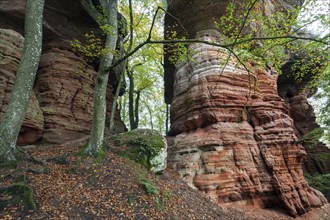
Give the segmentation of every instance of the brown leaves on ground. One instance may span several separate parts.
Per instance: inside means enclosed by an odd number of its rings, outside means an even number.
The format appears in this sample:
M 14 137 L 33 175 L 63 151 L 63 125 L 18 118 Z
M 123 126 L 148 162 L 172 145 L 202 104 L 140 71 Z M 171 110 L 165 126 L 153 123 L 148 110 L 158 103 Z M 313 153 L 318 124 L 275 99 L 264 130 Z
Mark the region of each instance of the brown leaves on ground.
M 40 147 L 27 153 L 27 159 L 23 160 L 19 167 L 28 167 L 26 174 L 26 182 L 35 189 L 37 211 L 23 212 L 17 207 L 9 207 L 0 213 L 0 219 L 87 219 L 130 219 L 145 220 L 154 219 L 188 220 L 196 219 L 200 220 L 207 219 L 291 219 L 283 214 L 267 212 L 246 214 L 246 210 L 242 211 L 235 209 L 223 209 L 210 201 L 206 196 L 199 192 L 190 188 L 171 170 L 166 170 L 162 175 L 158 176 L 148 172 L 139 165 L 127 159 L 108 151 L 105 161 L 96 162 L 94 158 L 79 157 L 79 147 L 62 147 Z M 34 171 L 40 169 L 40 165 L 48 167 L 48 173 Z M 4 184 L 11 184 L 13 179 L 7 178 Z M 64 155 L 66 163 L 57 159 Z M 38 169 L 31 165 L 31 157 L 35 163 Z M 151 193 L 147 193 L 148 187 Z
M 13 207 L 7 209 L 0 215 L 0 219 L 89 219 L 218 219 L 225 216 L 221 208 L 210 202 L 201 194 L 188 188 L 172 171 L 165 171 L 163 175 L 157 177 L 153 174 L 148 172 L 141 166 L 127 159 L 108 151 L 105 161 L 96 162 L 94 158 L 78 156 L 79 152 L 79 147 L 70 147 L 62 146 L 41 148 L 29 152 L 29 158 L 33 158 L 40 163 L 44 164 L 48 169 L 48 173 L 27 172 L 26 182 L 34 188 L 36 197 L 37 210 L 33 212 L 20 212 Z M 144 188 L 143 181 L 148 181 L 156 190 L 156 194 L 148 194 Z M 65 154 L 68 163 L 58 163 L 51 159 Z M 22 162 L 28 164 L 27 159 Z M 28 170 L 34 170 L 33 166 Z M 7 179 L 8 183 L 13 180 Z M 191 197 L 187 200 L 187 195 Z

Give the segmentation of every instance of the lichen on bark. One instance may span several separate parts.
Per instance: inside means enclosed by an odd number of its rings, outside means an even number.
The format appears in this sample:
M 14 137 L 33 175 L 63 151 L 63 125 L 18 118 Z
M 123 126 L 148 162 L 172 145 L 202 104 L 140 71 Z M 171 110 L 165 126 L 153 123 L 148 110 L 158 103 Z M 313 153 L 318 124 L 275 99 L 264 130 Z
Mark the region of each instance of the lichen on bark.
M 44 0 L 28 0 L 26 5 L 25 26 L 25 38 L 21 61 L 18 68 L 15 81 L 8 106 L 5 115 L 1 120 L 0 129 L 0 160 L 16 160 L 16 142 L 24 117 L 26 110 L 27 110 L 33 87 L 40 58 L 42 41 L 42 20 L 43 16 Z
M 93 123 L 92 127 L 91 136 L 84 152 L 88 155 L 98 156 L 98 154 L 102 152 L 104 144 L 104 134 L 106 115 L 106 92 L 109 74 L 108 70 L 112 62 L 114 56 L 111 52 L 103 55 L 101 59 L 99 70 L 97 76 L 95 88 L 94 93 L 93 118 Z M 105 46 L 107 51 L 114 51 L 115 49 L 118 35 L 117 26 L 117 0 L 109 0 L 107 1 L 103 1 L 107 3 L 102 5 L 107 5 L 107 7 L 102 9 L 105 11 L 107 24 L 111 30 L 111 34 L 109 33 L 107 34 Z

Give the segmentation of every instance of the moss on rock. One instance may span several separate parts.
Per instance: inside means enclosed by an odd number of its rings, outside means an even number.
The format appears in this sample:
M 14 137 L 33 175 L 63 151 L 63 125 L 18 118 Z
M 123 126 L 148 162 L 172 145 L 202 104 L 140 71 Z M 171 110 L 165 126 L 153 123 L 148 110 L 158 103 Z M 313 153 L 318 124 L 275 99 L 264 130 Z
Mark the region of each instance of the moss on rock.
M 158 131 L 147 129 L 136 129 L 129 132 L 123 133 L 113 136 L 113 142 L 117 145 L 116 150 L 118 150 L 119 154 L 128 158 L 144 166 L 150 170 L 154 172 L 158 172 L 166 168 L 167 146 L 166 141 L 162 135 Z
M 306 173 L 305 172 L 304 176 L 310 186 L 322 192 L 326 198 L 330 201 L 330 174 L 315 174 L 313 175 Z
M 3 209 L 2 210 L 7 207 L 14 206 L 18 205 L 19 206 L 21 210 L 35 210 L 36 208 L 34 193 L 32 187 L 29 186 L 22 182 L 18 183 L 15 183 L 10 186 L 0 188 L 0 199 L 1 197 L 0 204 L 0 209 Z

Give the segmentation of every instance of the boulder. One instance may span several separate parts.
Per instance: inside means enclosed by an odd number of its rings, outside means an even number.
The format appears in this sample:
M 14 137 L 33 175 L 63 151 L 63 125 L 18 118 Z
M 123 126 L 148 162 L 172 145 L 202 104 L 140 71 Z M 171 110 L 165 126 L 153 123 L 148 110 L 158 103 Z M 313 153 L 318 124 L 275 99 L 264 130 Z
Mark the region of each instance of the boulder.
M 165 138 L 157 131 L 149 129 L 136 129 L 129 132 L 119 134 L 112 137 L 111 139 L 117 147 L 111 146 L 115 151 L 122 155 L 127 157 L 132 160 L 139 163 L 148 169 L 156 173 L 162 171 L 166 168 L 167 148 L 167 143 Z

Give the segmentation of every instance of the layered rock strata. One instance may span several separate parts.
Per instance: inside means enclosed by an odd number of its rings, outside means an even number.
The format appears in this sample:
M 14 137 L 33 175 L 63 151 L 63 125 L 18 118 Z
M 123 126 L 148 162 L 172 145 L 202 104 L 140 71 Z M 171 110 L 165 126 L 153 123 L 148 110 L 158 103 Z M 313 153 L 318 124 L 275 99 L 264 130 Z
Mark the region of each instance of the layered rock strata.
M 53 45 L 48 45 L 42 53 L 39 68 L 37 80 L 35 84 L 35 88 L 41 108 L 45 117 L 45 127 L 43 137 L 45 141 L 53 143 L 61 143 L 86 136 L 90 132 L 92 123 L 93 101 L 93 93 L 96 77 L 96 73 L 92 67 L 87 64 L 82 58 L 77 56 L 68 48 L 59 48 Z M 107 92 L 108 107 L 107 111 L 109 115 L 113 98 L 112 92 L 112 88 L 109 84 Z M 125 125 L 120 120 L 118 111 L 115 119 L 118 131 L 125 131 Z
M 50 43 L 45 45 L 41 57 L 37 77 L 29 105 L 18 140 L 18 144 L 21 145 L 34 143 L 40 139 L 48 143 L 64 143 L 73 140 L 79 139 L 89 134 L 92 123 L 93 97 L 93 92 L 96 76 L 96 71 L 81 58 L 71 51 L 71 48 L 62 46 L 58 43 Z M 14 31 L 6 29 L 0 29 L 0 37 L 1 41 L 0 46 L 1 54 L 0 67 L 1 65 L 0 88 L 1 100 L 0 104 L 1 114 L 4 114 L 8 103 L 16 72 L 20 58 L 24 39 L 20 34 Z M 109 117 L 113 97 L 111 84 L 109 85 L 107 96 L 107 114 Z M 118 110 L 115 115 L 115 125 L 118 132 L 125 131 L 125 126 L 120 119 Z
M 74 53 L 70 45 L 70 41 L 74 39 L 81 39 L 85 33 L 92 31 L 96 34 L 101 32 L 96 23 L 87 13 L 83 8 L 80 1 L 70 0 L 60 0 L 56 1 L 49 1 L 45 3 L 43 25 L 44 30 L 43 37 L 43 49 L 39 67 L 29 107 L 25 117 L 18 141 L 18 144 L 31 144 L 41 139 L 46 142 L 51 143 L 62 143 L 78 139 L 89 134 L 92 122 L 93 91 L 96 77 L 96 72 L 93 67 L 85 62 L 82 57 Z M 25 0 L 14 0 L 12 1 L 0 1 L 0 29 L 0 54 L 0 117 L 5 111 L 9 98 L 18 65 L 23 44 L 23 36 Z M 111 106 L 113 101 L 113 85 L 116 83 L 110 82 L 108 87 L 107 100 L 107 115 L 109 119 Z M 125 131 L 125 126 L 121 120 L 118 109 L 115 114 L 115 127 L 118 132 Z
M 281 75 L 278 81 L 279 93 L 282 98 L 287 102 L 289 106 L 290 114 L 294 121 L 294 126 L 296 133 L 297 137 L 301 140 L 303 140 L 302 143 L 308 155 L 306 161 L 303 166 L 304 170 L 305 171 L 311 174 L 323 174 L 330 173 L 330 149 L 324 144 L 316 140 L 311 137 L 312 141 L 307 138 L 307 141 L 304 141 L 309 134 L 320 127 L 316 122 L 316 119 L 313 107 L 309 104 L 308 99 L 314 93 L 309 89 L 308 84 L 312 79 L 304 79 L 301 81 L 305 83 L 296 83 L 293 77 L 285 73 L 282 77 Z
M 4 29 L 0 29 L 0 119 L 4 114 L 10 98 L 10 96 L 14 82 L 16 73 L 21 56 L 23 45 L 24 38 L 18 33 L 12 30 Z M 44 119 L 42 111 L 39 106 L 39 102 L 36 96 L 35 89 L 32 92 L 31 98 L 27 112 L 24 119 L 23 123 L 17 143 L 21 145 L 33 143 L 41 138 L 44 126 Z
M 326 203 L 324 196 L 309 186 L 303 176 L 302 165 L 307 157 L 304 149 L 299 143 L 293 127 L 293 121 L 289 114 L 288 105 L 279 96 L 277 90 L 277 75 L 262 69 L 257 69 L 249 65 L 248 70 L 238 65 L 238 61 L 232 58 L 224 65 L 228 55 L 217 47 L 196 43 L 189 46 L 189 50 L 194 52 L 191 59 L 176 66 L 174 75 L 173 96 L 171 107 L 171 127 L 169 141 L 169 165 L 175 168 L 190 185 L 206 193 L 211 199 L 220 204 L 226 203 L 249 204 L 264 207 L 276 204 L 284 206 L 293 216 L 307 212 L 311 207 L 319 207 Z M 196 33 L 195 39 L 217 42 L 218 32 L 213 30 L 204 30 Z

